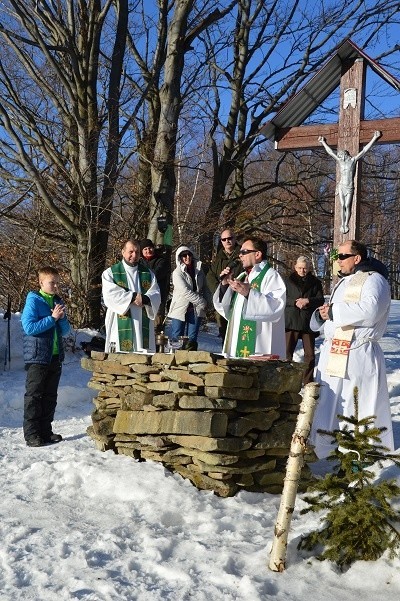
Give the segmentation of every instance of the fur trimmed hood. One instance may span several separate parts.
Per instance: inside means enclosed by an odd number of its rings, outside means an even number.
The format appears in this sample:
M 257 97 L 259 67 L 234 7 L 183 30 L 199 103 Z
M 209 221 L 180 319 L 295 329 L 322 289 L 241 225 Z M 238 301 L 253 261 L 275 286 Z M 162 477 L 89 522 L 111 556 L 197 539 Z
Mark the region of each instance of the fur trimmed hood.
M 194 253 L 193 249 L 185 245 L 182 245 L 177 248 L 175 255 L 176 266 L 179 267 L 182 265 L 182 261 L 179 259 L 179 255 L 183 252 L 185 251 L 189 252 L 193 255 L 194 263 L 198 265 L 199 263 L 198 259 L 195 252 Z

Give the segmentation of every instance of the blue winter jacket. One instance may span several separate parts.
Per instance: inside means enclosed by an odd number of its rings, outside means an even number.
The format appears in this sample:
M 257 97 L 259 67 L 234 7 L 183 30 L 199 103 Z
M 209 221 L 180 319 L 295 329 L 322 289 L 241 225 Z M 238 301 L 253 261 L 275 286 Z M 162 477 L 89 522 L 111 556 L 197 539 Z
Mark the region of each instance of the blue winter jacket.
M 61 362 L 64 360 L 64 351 L 62 337 L 69 333 L 70 326 L 66 316 L 56 321 L 51 315 L 52 310 L 46 300 L 37 292 L 29 292 L 26 301 L 25 306 L 22 313 L 21 320 L 24 336 L 23 337 L 23 348 L 24 360 L 26 364 L 36 363 L 37 364 L 50 364 L 53 354 L 54 334 L 56 330 L 58 338 L 59 354 L 59 358 Z M 61 303 L 61 298 L 56 295 L 54 295 L 54 303 Z

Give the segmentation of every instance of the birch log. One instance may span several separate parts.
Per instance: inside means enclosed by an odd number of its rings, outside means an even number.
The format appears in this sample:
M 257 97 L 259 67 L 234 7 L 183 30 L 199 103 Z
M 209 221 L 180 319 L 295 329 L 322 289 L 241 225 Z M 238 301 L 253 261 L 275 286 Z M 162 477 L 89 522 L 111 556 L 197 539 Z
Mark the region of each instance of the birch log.
M 302 468 L 304 464 L 304 456 L 306 452 L 306 445 L 310 430 L 319 394 L 319 385 L 314 383 L 310 383 L 305 386 L 304 391 L 303 399 L 300 405 L 296 426 L 292 439 L 280 505 L 274 531 L 274 539 L 270 556 L 269 567 L 272 571 L 283 572 L 285 568 L 288 534 L 290 527 L 291 519 L 294 509 L 296 496 Z

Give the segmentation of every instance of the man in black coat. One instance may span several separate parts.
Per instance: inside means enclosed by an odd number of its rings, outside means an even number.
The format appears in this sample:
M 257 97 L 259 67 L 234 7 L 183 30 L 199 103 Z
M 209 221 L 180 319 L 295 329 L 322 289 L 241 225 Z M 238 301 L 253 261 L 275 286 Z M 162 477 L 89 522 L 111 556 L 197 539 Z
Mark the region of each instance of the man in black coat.
M 141 255 L 146 264 L 154 274 L 160 289 L 161 298 L 161 302 L 155 321 L 155 332 L 159 333 L 163 330 L 163 326 L 165 318 L 166 303 L 168 296 L 170 285 L 170 279 L 171 273 L 170 262 L 165 254 L 163 254 L 162 249 L 156 249 L 154 243 L 149 239 L 144 239 L 140 241 Z
M 212 295 L 213 295 L 220 283 L 220 274 L 228 265 L 233 273 L 233 277 L 237 277 L 243 270 L 239 255 L 240 245 L 237 241 L 234 231 L 228 228 L 222 231 L 220 238 L 221 245 L 210 265 L 206 278 L 207 285 Z M 216 319 L 219 331 L 219 335 L 224 341 L 227 327 L 227 321 L 216 311 Z
M 303 344 L 305 369 L 304 376 L 304 385 L 313 381 L 313 373 L 315 365 L 315 340 L 318 334 L 310 329 L 310 322 L 311 316 L 315 309 L 324 304 L 324 296 L 321 281 L 311 273 L 311 265 L 309 259 L 304 256 L 299 256 L 294 267 L 294 271 L 290 276 L 285 279 L 287 294 L 285 313 L 286 351 L 286 358 L 291 361 L 298 341 L 301 338 Z

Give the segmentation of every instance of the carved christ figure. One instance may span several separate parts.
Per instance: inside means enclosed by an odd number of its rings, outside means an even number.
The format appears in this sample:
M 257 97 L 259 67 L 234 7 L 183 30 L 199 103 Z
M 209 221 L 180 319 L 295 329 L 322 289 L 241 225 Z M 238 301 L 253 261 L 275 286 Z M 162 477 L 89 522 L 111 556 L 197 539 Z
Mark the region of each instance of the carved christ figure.
M 349 229 L 348 225 L 349 223 L 351 207 L 354 191 L 354 178 L 357 161 L 362 158 L 375 142 L 381 135 L 381 131 L 375 131 L 371 140 L 358 154 L 353 157 L 349 154 L 347 150 L 338 150 L 337 155 L 326 142 L 324 136 L 319 136 L 318 140 L 325 149 L 328 154 L 339 164 L 340 178 L 337 184 L 336 190 L 340 201 L 342 214 L 341 225 L 340 229 L 341 233 L 347 233 Z

